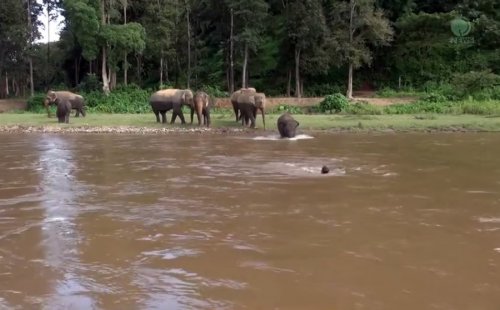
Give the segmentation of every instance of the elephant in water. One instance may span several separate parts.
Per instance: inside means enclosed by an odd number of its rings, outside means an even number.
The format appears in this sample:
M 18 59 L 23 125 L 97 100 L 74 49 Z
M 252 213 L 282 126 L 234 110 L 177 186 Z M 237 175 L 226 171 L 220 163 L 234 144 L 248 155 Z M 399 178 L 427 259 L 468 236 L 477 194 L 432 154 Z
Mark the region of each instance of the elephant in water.
M 46 96 L 44 103 L 49 118 L 51 117 L 50 112 L 49 105 L 55 103 L 57 104 L 58 101 L 68 101 L 71 105 L 70 109 L 75 109 L 76 111 L 75 117 L 79 117 L 80 112 L 84 118 L 86 114 L 85 111 L 85 103 L 84 98 L 80 95 L 67 91 L 49 91 Z
M 290 113 L 287 112 L 283 114 L 278 118 L 277 123 L 278 130 L 282 138 L 292 138 L 296 136 L 296 130 L 299 125 L 299 122 L 294 119 Z
M 265 113 L 266 97 L 264 93 L 260 93 L 253 91 L 256 89 L 243 89 L 245 90 L 240 90 L 240 92 L 232 95 L 231 100 L 233 104 L 233 108 L 236 104 L 235 113 L 240 113 L 239 117 L 237 116 L 237 120 L 241 120 L 244 125 L 248 125 L 250 120 L 251 128 L 255 128 L 255 121 L 258 110 L 260 110 L 262 115 L 263 121 L 263 126 L 265 130 Z
M 57 101 L 57 107 L 56 114 L 59 123 L 69 123 L 69 119 L 72 107 L 72 105 L 69 100 L 65 100 L 59 99 Z
M 203 124 L 210 128 L 210 98 L 208 94 L 204 92 L 200 91 L 199 91 L 195 93 L 194 98 L 194 106 L 191 106 L 191 125 L 193 122 L 194 112 L 196 112 L 198 120 L 198 125 L 201 126 L 201 118 L 203 114 Z
M 241 88 L 241 89 L 234 92 L 233 93 L 231 96 L 231 101 L 236 118 L 236 122 L 238 122 L 240 119 L 238 103 L 238 97 L 243 93 L 249 92 L 250 93 L 256 93 L 256 89 L 254 88 Z
M 167 122 L 166 112 L 172 109 L 173 113 L 172 118 L 170 123 L 173 124 L 177 116 L 179 116 L 181 120 L 182 124 L 185 124 L 185 119 L 182 110 L 183 105 L 189 106 L 190 108 L 194 107 L 193 94 L 191 90 L 187 89 L 166 89 L 155 92 L 150 98 L 150 104 L 156 117 L 157 122 L 159 123 L 160 119 L 159 115 L 162 114 L 162 124 Z

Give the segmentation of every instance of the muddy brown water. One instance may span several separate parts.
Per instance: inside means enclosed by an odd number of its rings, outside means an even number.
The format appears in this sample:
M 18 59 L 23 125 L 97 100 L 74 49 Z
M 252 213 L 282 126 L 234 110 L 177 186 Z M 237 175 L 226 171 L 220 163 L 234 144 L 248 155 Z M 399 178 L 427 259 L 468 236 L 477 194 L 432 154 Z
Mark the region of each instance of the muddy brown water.
M 497 134 L 318 134 L 313 139 L 294 141 L 255 140 L 247 136 L 200 135 L 100 135 L 0 134 L 0 309 L 496 309 L 500 309 L 500 138 Z M 321 176 L 320 169 L 325 164 L 330 166 L 331 174 Z

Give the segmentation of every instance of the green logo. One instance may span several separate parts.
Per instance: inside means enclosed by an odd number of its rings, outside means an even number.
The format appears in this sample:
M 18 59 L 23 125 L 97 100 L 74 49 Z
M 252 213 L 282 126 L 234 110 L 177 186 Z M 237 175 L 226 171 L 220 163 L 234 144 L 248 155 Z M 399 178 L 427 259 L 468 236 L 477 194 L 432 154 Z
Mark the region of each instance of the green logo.
M 452 33 L 457 37 L 464 37 L 468 35 L 472 29 L 472 26 L 470 22 L 465 20 L 460 17 L 456 17 L 456 18 L 452 20 L 450 24 Z

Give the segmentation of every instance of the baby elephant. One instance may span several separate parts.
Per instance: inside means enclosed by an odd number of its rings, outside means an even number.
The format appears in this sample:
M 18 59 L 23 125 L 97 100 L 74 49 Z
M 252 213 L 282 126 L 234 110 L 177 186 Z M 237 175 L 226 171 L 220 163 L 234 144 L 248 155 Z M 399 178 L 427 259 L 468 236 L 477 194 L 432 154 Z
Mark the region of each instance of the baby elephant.
M 199 91 L 194 94 L 193 106 L 190 106 L 191 110 L 191 125 L 193 122 L 194 114 L 196 111 L 198 121 L 198 125 L 201 126 L 201 119 L 203 116 L 203 125 L 210 127 L 210 98 L 208 94 L 201 91 Z
M 72 107 L 72 105 L 70 101 L 57 99 L 56 101 L 57 107 L 56 114 L 59 123 L 69 123 L 69 118 Z
M 292 138 L 296 136 L 296 130 L 299 125 L 299 122 L 298 122 L 292 117 L 290 113 L 286 112 L 279 117 L 277 121 L 277 124 L 279 132 L 282 138 Z

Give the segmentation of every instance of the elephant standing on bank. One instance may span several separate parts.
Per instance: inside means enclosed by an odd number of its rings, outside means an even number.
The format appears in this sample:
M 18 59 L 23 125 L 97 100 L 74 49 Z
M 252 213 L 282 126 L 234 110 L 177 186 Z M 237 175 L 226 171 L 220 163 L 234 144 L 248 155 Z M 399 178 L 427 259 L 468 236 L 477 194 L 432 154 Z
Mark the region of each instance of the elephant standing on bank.
M 234 92 L 233 93 L 231 96 L 231 101 L 236 118 L 236 122 L 238 122 L 240 119 L 238 103 L 237 98 L 243 93 L 256 93 L 256 89 L 254 88 L 241 88 L 241 89 Z
M 185 119 L 182 110 L 182 106 L 186 105 L 190 107 L 190 108 L 194 107 L 193 98 L 193 94 L 191 90 L 187 89 L 166 89 L 155 92 L 150 98 L 150 104 L 156 117 L 157 122 L 159 123 L 160 119 L 159 115 L 162 114 L 162 124 L 167 122 L 166 112 L 172 109 L 173 111 L 172 118 L 170 123 L 173 124 L 177 116 L 181 119 L 181 123 L 185 125 Z
M 299 122 L 294 119 L 290 113 L 286 112 L 279 117 L 277 121 L 277 125 L 279 133 L 282 138 L 292 138 L 296 136 L 296 130 L 299 125 Z
M 59 123 L 69 123 L 69 119 L 72 107 L 72 105 L 69 100 L 63 99 L 57 99 L 56 101 L 57 107 L 56 114 Z
M 203 114 L 203 124 L 210 128 L 210 98 L 208 94 L 201 91 L 197 91 L 194 96 L 194 104 L 191 108 L 191 125 L 193 122 L 194 113 L 196 112 L 198 121 L 198 125 L 201 126 L 201 118 Z
M 86 114 L 85 111 L 86 108 L 84 98 L 80 95 L 67 91 L 49 91 L 46 96 L 44 103 L 49 118 L 51 117 L 50 112 L 49 105 L 55 103 L 57 104 L 58 101 L 68 101 L 71 105 L 70 109 L 75 109 L 76 111 L 75 117 L 79 117 L 80 112 L 84 118 Z
M 248 125 L 250 120 L 251 128 L 255 128 L 255 121 L 258 110 L 260 110 L 262 115 L 263 121 L 263 126 L 265 130 L 265 109 L 266 97 L 264 93 L 258 93 L 254 91 L 246 89 L 237 94 L 232 94 L 231 101 L 236 103 L 237 110 L 235 109 L 236 114 L 238 109 L 240 116 L 237 116 L 237 120 L 242 120 L 243 125 Z M 233 106 L 235 105 L 233 102 Z

